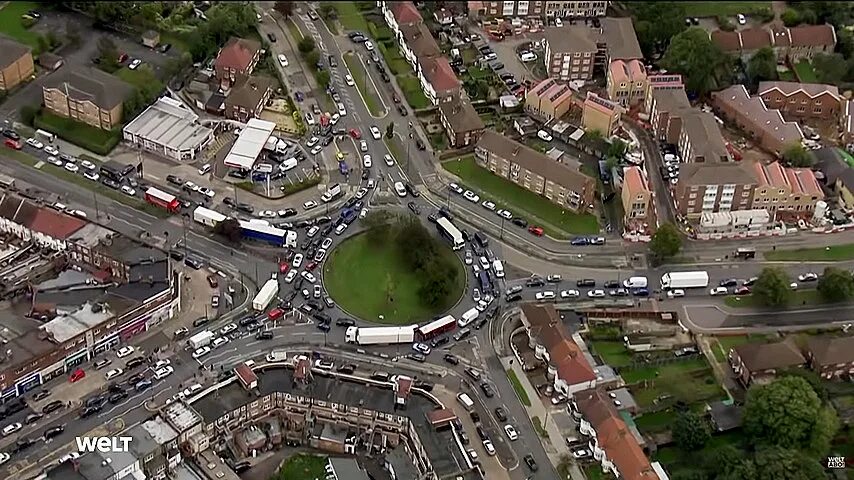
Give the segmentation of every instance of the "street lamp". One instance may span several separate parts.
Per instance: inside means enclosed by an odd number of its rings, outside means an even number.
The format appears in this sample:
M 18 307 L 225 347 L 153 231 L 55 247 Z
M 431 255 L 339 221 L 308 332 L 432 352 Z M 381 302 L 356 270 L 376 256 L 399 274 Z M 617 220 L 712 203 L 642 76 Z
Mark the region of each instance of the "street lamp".
M 505 218 L 502 214 L 501 218 L 500 229 L 500 239 L 503 240 L 503 234 Z

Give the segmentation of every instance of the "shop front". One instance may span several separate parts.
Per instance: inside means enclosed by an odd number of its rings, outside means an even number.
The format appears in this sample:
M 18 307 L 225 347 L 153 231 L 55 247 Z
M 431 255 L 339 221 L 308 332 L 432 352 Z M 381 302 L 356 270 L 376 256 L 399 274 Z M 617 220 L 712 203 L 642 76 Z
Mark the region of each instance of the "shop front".
M 35 388 L 41 384 L 41 377 L 40 372 L 35 372 L 30 375 L 19 380 L 16 384 L 17 391 L 17 395 L 22 395 L 31 389 Z
M 84 346 L 84 348 L 66 357 L 64 362 L 65 362 L 66 371 L 70 369 L 88 361 L 89 357 L 88 351 Z
M 39 372 L 42 378 L 42 382 L 45 383 L 54 378 L 61 376 L 65 373 L 65 364 L 64 360 L 61 360 L 45 368 Z
M 113 333 L 106 335 L 100 339 L 95 344 L 93 348 L 93 356 L 98 355 L 118 346 L 120 343 L 120 337 L 119 332 L 113 332 Z

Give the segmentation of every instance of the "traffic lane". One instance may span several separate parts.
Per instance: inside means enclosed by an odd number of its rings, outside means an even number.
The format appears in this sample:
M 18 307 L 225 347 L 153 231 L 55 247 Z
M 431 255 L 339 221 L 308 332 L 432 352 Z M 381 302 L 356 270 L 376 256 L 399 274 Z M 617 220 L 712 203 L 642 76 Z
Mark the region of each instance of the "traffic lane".
M 519 463 L 518 457 L 504 433 L 501 424 L 494 417 L 494 408 L 499 405 L 485 397 L 476 382 L 472 383 L 465 377 L 465 372 L 457 372 L 460 377 L 459 393 L 469 393 L 475 404 L 473 411 L 478 413 L 479 421 L 475 422 L 473 418 L 469 415 L 471 422 L 475 427 L 475 431 L 469 431 L 468 435 L 471 440 L 480 444 L 477 449 L 479 456 L 488 457 L 476 427 L 481 426 L 485 431 L 488 440 L 492 442 L 497 454 L 498 460 L 505 469 L 510 470 L 516 468 Z

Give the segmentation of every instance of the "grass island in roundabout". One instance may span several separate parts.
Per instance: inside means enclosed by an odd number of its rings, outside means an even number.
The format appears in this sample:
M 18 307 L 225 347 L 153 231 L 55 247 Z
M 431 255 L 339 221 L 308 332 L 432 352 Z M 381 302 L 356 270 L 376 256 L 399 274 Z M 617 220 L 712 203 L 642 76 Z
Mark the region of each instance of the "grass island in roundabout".
M 331 252 L 324 265 L 324 284 L 328 293 L 340 308 L 359 319 L 371 322 L 394 325 L 421 323 L 453 307 L 462 296 L 466 282 L 464 265 L 446 244 L 432 234 L 413 216 L 393 216 L 385 212 L 376 212 L 365 218 L 366 230 L 345 240 Z

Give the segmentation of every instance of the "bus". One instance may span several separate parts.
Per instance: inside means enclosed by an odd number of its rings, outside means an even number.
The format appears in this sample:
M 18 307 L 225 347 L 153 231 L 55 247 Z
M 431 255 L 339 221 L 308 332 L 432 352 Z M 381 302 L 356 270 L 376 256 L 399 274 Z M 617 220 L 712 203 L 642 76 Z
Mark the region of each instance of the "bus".
M 756 255 L 756 252 L 754 248 L 750 248 L 742 247 L 743 248 L 738 248 L 734 254 L 734 257 L 747 260 L 750 259 L 754 259 Z
M 432 338 L 454 329 L 456 325 L 456 319 L 451 315 L 446 315 L 418 328 L 418 332 L 422 340 Z
M 464 246 L 464 240 L 460 231 L 453 225 L 449 219 L 441 215 L 437 220 L 436 224 L 439 231 L 447 240 L 449 240 L 452 246 L 453 250 L 461 250 Z

